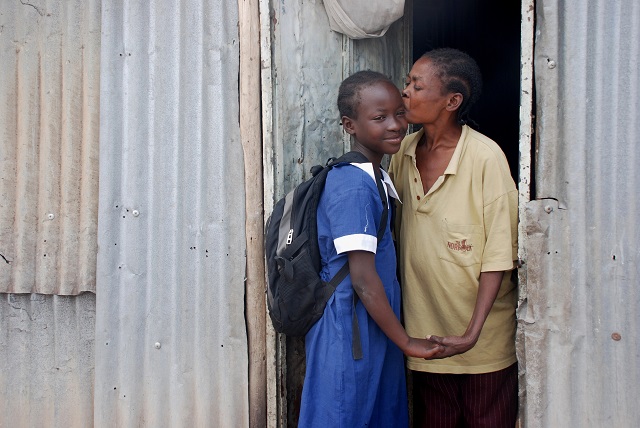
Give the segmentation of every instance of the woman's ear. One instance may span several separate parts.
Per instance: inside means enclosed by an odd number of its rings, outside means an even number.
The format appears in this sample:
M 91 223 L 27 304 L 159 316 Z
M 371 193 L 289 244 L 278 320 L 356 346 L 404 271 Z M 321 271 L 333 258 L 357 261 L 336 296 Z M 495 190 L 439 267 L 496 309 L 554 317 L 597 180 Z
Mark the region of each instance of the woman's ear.
M 454 93 L 449 96 L 447 107 L 448 112 L 449 111 L 454 111 L 458 109 L 461 105 L 463 101 L 463 95 L 460 93 Z
M 354 121 L 350 118 L 346 116 L 342 116 L 341 121 L 343 128 L 347 133 L 352 135 L 355 134 L 355 126 Z

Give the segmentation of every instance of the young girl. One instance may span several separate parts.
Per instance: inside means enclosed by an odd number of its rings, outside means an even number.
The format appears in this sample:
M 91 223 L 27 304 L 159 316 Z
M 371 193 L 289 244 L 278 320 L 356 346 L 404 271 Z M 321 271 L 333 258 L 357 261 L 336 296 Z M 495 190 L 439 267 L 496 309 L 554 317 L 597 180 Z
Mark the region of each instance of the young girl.
M 318 237 L 323 266 L 321 275 L 326 282 L 349 260 L 349 274 L 340 284 L 327 304 L 323 316 L 306 335 L 306 370 L 299 423 L 299 427 L 407 427 L 408 417 L 403 354 L 421 358 L 431 358 L 443 348 L 426 340 L 409 337 L 399 321 L 400 290 L 396 275 L 396 258 L 389 227 L 390 215 L 387 220 L 383 237 L 378 241 L 377 234 L 383 211 L 381 197 L 376 184 L 376 176 L 381 177 L 388 197 L 398 197 L 389 177 L 379 166 L 383 155 L 397 153 L 407 128 L 401 96 L 396 86 L 384 75 L 369 70 L 354 74 L 342 82 L 339 89 L 338 106 L 344 130 L 355 137 L 353 150 L 362 153 L 370 162 L 337 165 L 329 172 L 318 208 Z M 352 352 L 354 291 L 359 299 L 355 307 L 362 349 L 362 358 L 356 360 Z

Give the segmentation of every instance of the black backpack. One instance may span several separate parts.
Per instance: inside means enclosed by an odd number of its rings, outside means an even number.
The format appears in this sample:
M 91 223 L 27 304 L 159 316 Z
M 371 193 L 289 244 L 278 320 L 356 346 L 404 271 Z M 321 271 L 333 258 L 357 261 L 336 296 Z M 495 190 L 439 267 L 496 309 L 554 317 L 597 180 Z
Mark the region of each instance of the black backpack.
M 318 244 L 317 227 L 317 209 L 320 196 L 324 188 L 327 175 L 334 166 L 343 163 L 368 163 L 369 161 L 362 153 L 351 151 L 337 159 L 331 158 L 324 167 L 318 165 L 311 168 L 312 177 L 297 186 L 284 197 L 277 202 L 267 222 L 265 236 L 265 251 L 268 276 L 267 293 L 267 302 L 270 315 L 275 331 L 293 336 L 304 336 L 312 326 L 323 314 L 326 303 L 340 283 L 350 271 L 347 262 L 329 282 L 325 282 L 320 278 L 321 260 Z M 388 216 L 387 198 L 380 178 L 375 178 L 383 205 L 383 212 L 377 236 L 379 242 L 384 233 Z M 354 358 L 362 358 L 359 333 L 355 309 L 353 313 L 354 342 L 353 346 Z M 354 308 L 357 301 L 357 295 L 354 291 Z

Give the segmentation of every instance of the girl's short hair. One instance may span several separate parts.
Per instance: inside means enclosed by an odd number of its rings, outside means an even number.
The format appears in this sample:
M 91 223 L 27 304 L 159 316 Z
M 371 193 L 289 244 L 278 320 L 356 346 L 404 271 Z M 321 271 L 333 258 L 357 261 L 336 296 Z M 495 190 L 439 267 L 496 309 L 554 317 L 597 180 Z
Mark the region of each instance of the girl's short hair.
M 337 104 L 340 116 L 341 117 L 345 116 L 353 119 L 357 119 L 357 109 L 360 103 L 360 93 L 362 89 L 380 82 L 388 82 L 395 86 L 390 78 L 378 72 L 368 70 L 357 72 L 346 78 L 340 85 L 338 95 Z

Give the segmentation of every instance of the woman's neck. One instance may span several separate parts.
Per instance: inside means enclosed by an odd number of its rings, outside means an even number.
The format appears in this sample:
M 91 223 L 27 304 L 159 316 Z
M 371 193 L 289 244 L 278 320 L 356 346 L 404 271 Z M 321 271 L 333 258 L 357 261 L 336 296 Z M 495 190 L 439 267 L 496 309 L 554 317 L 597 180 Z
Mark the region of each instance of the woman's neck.
M 430 150 L 441 148 L 456 146 L 462 132 L 462 125 L 456 124 L 445 127 L 439 127 L 431 124 L 423 125 L 424 133 L 419 144 L 425 144 L 427 149 Z

